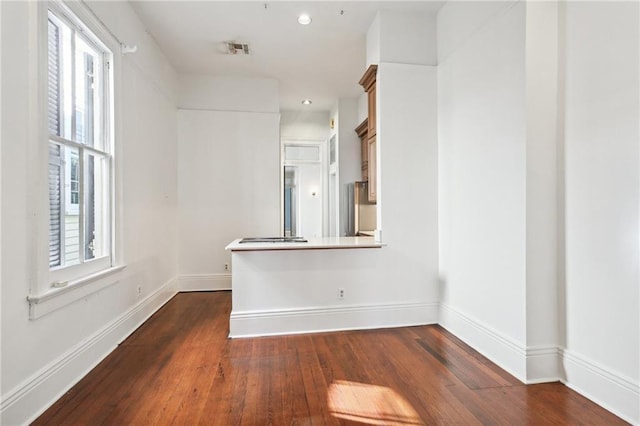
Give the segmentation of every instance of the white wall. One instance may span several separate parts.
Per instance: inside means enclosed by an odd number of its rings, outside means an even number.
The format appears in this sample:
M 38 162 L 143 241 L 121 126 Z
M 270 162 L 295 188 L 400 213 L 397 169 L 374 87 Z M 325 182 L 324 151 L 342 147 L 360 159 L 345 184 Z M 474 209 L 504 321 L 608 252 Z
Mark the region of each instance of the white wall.
M 36 275 L 35 254 L 45 243 L 34 232 L 37 223 L 48 221 L 48 211 L 42 208 L 41 197 L 46 197 L 46 187 L 32 168 L 46 146 L 34 133 L 29 107 L 37 104 L 37 56 L 32 55 L 38 35 L 35 12 L 39 2 L 2 2 L 2 203 L 2 420 L 2 424 L 19 424 L 30 421 L 70 387 L 173 294 L 171 279 L 176 276 L 177 265 L 176 238 L 177 168 L 175 90 L 175 74 L 126 2 L 94 3 L 89 4 L 103 22 L 120 38 L 128 43 L 138 45 L 138 54 L 121 57 L 121 86 L 116 101 L 121 109 L 120 120 L 121 136 L 116 141 L 117 190 L 119 225 L 123 238 L 120 255 L 126 267 L 118 276 L 119 282 L 37 319 L 29 321 L 29 308 L 26 297 Z M 142 294 L 137 296 L 136 286 L 141 286 Z
M 380 63 L 378 67 L 376 88 L 378 113 L 377 120 L 377 171 L 378 175 L 377 208 L 377 229 L 381 231 L 384 244 L 382 270 L 387 283 L 394 282 L 394 292 L 409 295 L 416 300 L 432 300 L 438 298 L 438 250 L 437 121 L 437 84 L 435 67 L 414 65 Z M 404 114 L 397 114 L 401 109 Z
M 358 99 L 341 98 L 338 102 L 338 130 L 339 152 L 340 188 L 343 189 L 346 184 L 352 182 L 361 180 L 361 147 L 360 140 L 356 134 L 355 129 L 363 120 L 358 121 Z
M 502 3 L 498 10 L 494 4 L 448 3 L 438 13 L 438 39 L 440 60 L 438 68 L 440 247 L 442 324 L 520 378 L 526 377 L 519 347 L 524 348 L 526 334 L 525 317 L 525 173 L 526 167 L 525 92 L 525 7 L 523 3 Z M 486 333 L 477 335 L 471 324 L 480 325 Z
M 280 210 L 278 119 L 277 114 L 181 110 L 179 114 L 179 247 L 179 275 L 194 275 L 224 273 L 224 263 L 230 263 L 230 254 L 223 249 L 234 239 L 244 237 L 278 235 Z
M 281 140 L 326 140 L 329 138 L 330 128 L 329 124 L 330 116 L 328 111 L 282 111 L 280 118 L 280 136 Z
M 217 76 L 186 74 L 180 74 L 179 79 L 179 86 L 178 107 L 182 109 L 234 111 L 245 112 L 275 112 L 279 111 L 278 92 L 278 80 L 265 78 L 247 78 L 228 76 Z
M 564 250 L 566 262 L 566 325 L 565 346 L 572 359 L 564 364 L 568 383 L 634 423 L 640 422 L 638 390 L 639 374 L 639 252 L 639 100 L 639 9 L 637 3 L 585 2 L 568 2 L 562 21 L 566 27 L 564 48 L 566 52 L 564 100 L 565 210 L 566 240 Z M 600 367 L 605 372 L 599 376 L 594 366 Z
M 359 124 L 367 118 L 368 114 L 368 94 L 364 92 L 358 97 L 357 104 L 357 116 L 356 120 Z
M 224 271 L 224 264 L 231 264 L 231 256 L 224 248 L 233 240 L 240 237 L 280 235 L 280 163 L 279 120 L 277 94 L 272 81 L 248 79 L 245 83 L 239 84 L 237 94 L 227 88 L 220 90 L 217 77 L 206 78 L 199 76 L 192 82 L 187 76 L 181 79 L 181 108 L 178 114 L 179 165 L 178 172 L 179 212 L 179 285 L 182 290 L 201 290 L 231 287 L 230 271 Z M 264 88 L 255 90 L 254 95 L 243 91 L 243 87 L 259 87 L 262 83 Z M 235 111 L 236 107 L 249 108 L 261 107 L 262 111 Z
M 436 18 L 434 14 L 417 12 L 411 13 L 387 10 L 380 10 L 377 14 L 369 28 L 367 34 L 366 66 L 383 62 L 424 65 L 437 65 L 437 49 L 436 35 L 433 30 L 436 25 Z
M 637 3 L 588 2 L 550 3 L 459 3 L 447 3 L 438 14 L 439 70 L 440 242 L 442 290 L 440 323 L 524 381 L 561 381 L 633 424 L 639 422 L 639 251 L 639 65 L 639 8 Z
M 387 245 L 381 249 L 380 260 L 376 265 L 381 281 L 377 284 L 387 286 L 393 282 L 393 294 L 389 294 L 389 300 L 425 302 L 438 300 L 438 228 L 437 215 L 438 209 L 437 158 L 437 77 L 435 67 L 405 63 L 379 62 L 376 81 L 377 129 L 377 222 L 378 238 Z M 394 23 L 384 23 L 385 19 L 407 21 L 394 14 L 389 15 L 379 14 L 381 28 L 394 27 Z M 369 52 L 371 43 L 375 46 L 385 43 L 385 35 L 379 40 L 370 40 L 368 33 L 367 48 Z M 435 25 L 431 25 L 428 33 L 435 38 Z M 386 36 L 398 41 L 403 41 L 394 34 Z M 405 33 L 409 36 L 414 33 L 409 27 Z M 420 21 L 413 24 L 420 26 L 426 24 Z M 418 59 L 421 52 L 416 52 Z
M 338 224 L 339 228 L 337 234 L 344 237 L 347 233 L 347 211 L 346 184 L 362 180 L 361 165 L 361 150 L 360 141 L 354 129 L 365 119 L 358 121 L 358 98 L 341 98 L 337 102 L 331 112 L 331 116 L 334 121 L 335 128 L 331 130 L 331 134 L 336 136 L 338 173 L 337 176 L 339 215 L 340 219 Z M 365 96 L 365 109 L 366 107 L 366 93 Z M 367 113 L 365 110 L 365 118 Z
M 366 39 L 366 67 L 364 71 L 372 64 L 377 64 L 380 62 L 381 48 L 381 33 L 380 12 L 378 12 L 375 17 L 367 32 Z
M 526 6 L 526 140 L 526 321 L 526 345 L 528 349 L 535 348 L 537 356 L 527 357 L 527 381 L 555 381 L 558 375 L 556 348 L 558 344 L 559 315 L 558 308 L 558 238 L 557 147 L 558 53 L 558 5 L 554 2 L 528 2 Z
M 520 0 L 506 0 L 502 1 L 484 1 L 480 2 L 472 1 L 449 2 L 437 12 L 437 46 L 438 64 L 442 63 L 446 58 L 460 47 L 464 45 L 473 34 L 484 26 L 510 6 L 509 3 L 514 3 Z
M 425 65 L 437 65 L 437 40 L 435 31 L 436 23 L 435 14 L 418 12 L 410 13 L 383 10 L 379 12 L 380 18 L 380 51 L 379 62 Z

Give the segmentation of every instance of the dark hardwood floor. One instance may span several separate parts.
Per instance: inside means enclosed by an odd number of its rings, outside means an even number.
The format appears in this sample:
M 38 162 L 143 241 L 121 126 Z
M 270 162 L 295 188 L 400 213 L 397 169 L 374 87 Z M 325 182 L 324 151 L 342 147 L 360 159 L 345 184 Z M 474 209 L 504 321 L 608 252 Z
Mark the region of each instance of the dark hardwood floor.
M 580 424 L 604 425 L 627 424 L 610 413 L 559 383 L 525 386 L 439 326 L 430 326 L 227 340 L 231 296 L 229 292 L 179 293 L 74 387 L 35 421 L 36 425 L 84 424 L 89 425 L 141 425 L 164 424 L 191 425 L 290 425 L 375 424 L 379 425 L 454 424 L 462 425 L 485 424 L 521 425 Z

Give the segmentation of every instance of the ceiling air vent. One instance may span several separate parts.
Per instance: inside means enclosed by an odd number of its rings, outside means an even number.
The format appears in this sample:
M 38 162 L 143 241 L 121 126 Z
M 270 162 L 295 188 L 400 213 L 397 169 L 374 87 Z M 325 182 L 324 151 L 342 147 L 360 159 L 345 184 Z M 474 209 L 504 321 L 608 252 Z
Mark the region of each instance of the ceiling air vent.
M 233 42 L 229 42 L 227 43 L 228 53 L 231 54 L 241 54 L 248 55 L 249 53 L 249 48 L 248 44 L 238 43 Z

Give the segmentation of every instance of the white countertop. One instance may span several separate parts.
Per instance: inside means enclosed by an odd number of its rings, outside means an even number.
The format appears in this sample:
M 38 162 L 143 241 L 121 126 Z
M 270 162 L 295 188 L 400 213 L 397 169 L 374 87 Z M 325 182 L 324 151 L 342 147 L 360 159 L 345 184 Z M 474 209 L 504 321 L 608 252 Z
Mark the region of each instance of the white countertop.
M 252 242 L 240 243 L 241 239 L 237 239 L 230 243 L 225 249 L 232 251 L 253 251 L 276 250 L 297 250 L 320 249 L 343 249 L 366 248 L 380 248 L 384 244 L 375 242 L 374 237 L 323 237 L 319 238 L 307 238 L 308 242 Z

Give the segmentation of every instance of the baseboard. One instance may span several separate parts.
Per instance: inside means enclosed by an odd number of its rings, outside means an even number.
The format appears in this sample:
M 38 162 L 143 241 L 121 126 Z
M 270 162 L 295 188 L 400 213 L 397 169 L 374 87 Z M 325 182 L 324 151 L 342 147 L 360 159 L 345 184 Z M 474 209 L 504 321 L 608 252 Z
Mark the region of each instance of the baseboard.
M 440 302 L 440 316 L 439 321 L 440 325 L 508 372 L 525 384 L 527 380 L 526 366 L 527 362 L 527 352 L 524 346 L 489 326 L 461 312 L 449 305 Z
M 364 329 L 386 328 L 408 326 L 434 324 L 438 322 L 438 302 L 428 302 L 426 303 L 394 304 L 300 309 L 252 312 L 232 312 L 230 318 L 230 338 L 263 336 Z
M 529 384 L 544 383 L 560 381 L 559 358 L 559 350 L 557 346 L 553 345 L 547 346 L 526 347 L 526 378 L 525 383 Z
M 566 349 L 560 351 L 562 367 L 564 371 L 562 382 L 570 388 L 603 407 L 631 424 L 640 424 L 640 397 L 639 384 L 591 360 L 575 352 Z
M 492 328 L 446 304 L 441 303 L 439 324 L 445 328 L 502 368 L 526 384 L 561 381 L 567 386 L 631 424 L 640 424 L 640 398 L 639 385 L 631 380 L 572 351 L 560 349 L 554 345 L 530 347 L 526 348 Z
M 6 425 L 18 425 L 27 424 L 33 421 L 89 372 L 154 313 L 176 294 L 176 280 L 172 279 L 96 333 L 81 342 L 66 353 L 50 363 L 21 384 L 3 396 L 0 406 L 0 423 Z
M 570 350 L 559 349 L 554 346 L 524 347 L 507 336 L 446 304 L 435 302 L 409 304 L 394 304 L 272 311 L 231 313 L 231 337 L 240 337 L 409 326 L 438 323 L 524 383 L 556 382 L 560 376 L 563 383 L 631 424 L 640 424 L 640 397 L 639 384 Z M 201 291 L 226 290 L 231 288 L 231 277 L 227 274 L 212 275 L 187 275 L 171 280 L 103 328 L 37 372 L 27 380 L 3 396 L 0 405 L 0 423 L 7 425 L 28 424 L 34 420 L 91 370 L 125 339 L 179 291 Z
M 440 325 L 448 330 L 499 366 L 526 384 L 544 383 L 559 381 L 559 354 L 558 347 L 554 345 L 527 347 L 487 325 L 469 316 L 446 304 L 440 303 Z
M 180 275 L 177 279 L 178 285 L 177 287 L 179 292 L 204 291 L 208 291 L 231 290 L 232 286 L 232 275 L 230 274 L 207 274 L 185 275 Z

